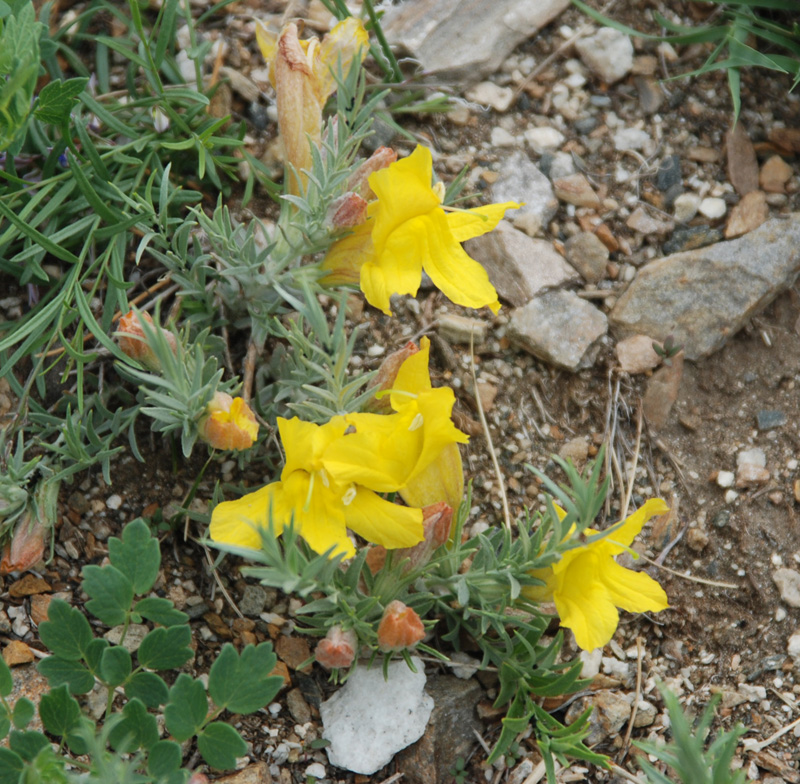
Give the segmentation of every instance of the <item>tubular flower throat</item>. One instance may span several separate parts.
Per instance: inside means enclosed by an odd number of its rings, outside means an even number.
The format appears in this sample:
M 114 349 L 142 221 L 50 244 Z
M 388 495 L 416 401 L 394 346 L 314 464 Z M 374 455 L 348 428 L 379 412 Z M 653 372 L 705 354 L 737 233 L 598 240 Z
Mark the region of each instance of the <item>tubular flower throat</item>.
M 320 41 L 315 37 L 305 40 L 299 40 L 297 24 L 287 24 L 278 36 L 270 32 L 261 22 L 257 22 L 256 37 L 264 59 L 269 65 L 270 80 L 276 89 L 278 122 L 286 159 L 300 176 L 301 182 L 291 179 L 290 191 L 298 194 L 306 177 L 299 172 L 310 169 L 312 163 L 311 146 L 320 144 L 323 108 L 328 98 L 336 89 L 335 74 L 340 65 L 345 76 L 357 55 L 363 60 L 368 50 L 368 36 L 360 20 L 349 17 L 339 23 Z
M 430 342 L 427 337 L 422 337 L 419 352 L 410 354 L 400 366 L 388 395 L 393 414 L 384 415 L 364 413 L 347 415 L 346 420 L 358 431 L 332 447 L 328 455 L 328 464 L 337 475 L 352 479 L 358 475 L 368 478 L 371 486 L 382 492 L 399 492 L 406 503 L 419 508 L 443 501 L 456 510 L 463 497 L 464 478 L 458 444 L 468 442 L 468 436 L 457 429 L 450 418 L 455 399 L 453 391 L 449 387 L 432 388 L 428 369 Z M 384 459 L 378 462 L 374 460 L 373 454 L 381 454 Z
M 512 201 L 466 210 L 451 210 L 443 206 L 444 188 L 441 182 L 432 186 L 433 171 L 431 151 L 419 145 L 411 155 L 371 174 L 367 181 L 377 198 L 369 204 L 367 221 L 350 234 L 332 246 L 321 267 L 331 273 L 323 280 L 332 285 L 358 280 L 367 302 L 391 316 L 390 297 L 394 294 L 416 294 L 421 282 L 423 269 L 442 292 L 455 303 L 474 308 L 489 307 L 496 314 L 500 307 L 496 291 L 483 267 L 466 253 L 460 243 L 493 230 L 508 209 L 522 206 Z
M 342 443 L 346 452 L 351 436 L 344 434 L 354 426 L 340 415 L 323 425 L 304 422 L 299 419 L 278 419 L 278 426 L 287 459 L 279 480 L 237 500 L 219 504 L 213 511 L 209 534 L 215 541 L 256 549 L 262 544 L 259 529 L 267 529 L 271 520 L 276 536 L 291 522 L 314 551 L 349 557 L 355 554 L 355 549 L 347 534 L 348 527 L 368 541 L 390 549 L 412 546 L 423 539 L 422 510 L 398 506 L 378 496 L 369 481 L 386 461 L 380 449 L 367 457 L 370 470 L 342 478 L 330 467 L 327 456 L 332 447 Z
M 226 393 L 217 391 L 207 407 L 207 413 L 200 424 L 200 437 L 214 448 L 225 450 L 244 450 L 250 448 L 257 439 L 259 428 L 255 415 L 246 402 L 240 397 L 233 398 Z
M 605 646 L 611 640 L 619 621 L 618 608 L 634 613 L 657 612 L 668 608 L 668 600 L 665 592 L 658 583 L 646 574 L 625 569 L 615 561 L 615 556 L 627 550 L 650 517 L 668 512 L 669 508 L 662 499 L 650 499 L 606 537 L 566 552 L 552 566 L 535 570 L 530 574 L 544 582 L 543 586 L 523 587 L 523 594 L 535 601 L 554 601 L 562 626 L 572 629 L 577 645 L 585 651 Z M 585 531 L 589 535 L 599 533 L 591 528 Z M 562 517 L 566 514 L 557 507 L 558 512 Z

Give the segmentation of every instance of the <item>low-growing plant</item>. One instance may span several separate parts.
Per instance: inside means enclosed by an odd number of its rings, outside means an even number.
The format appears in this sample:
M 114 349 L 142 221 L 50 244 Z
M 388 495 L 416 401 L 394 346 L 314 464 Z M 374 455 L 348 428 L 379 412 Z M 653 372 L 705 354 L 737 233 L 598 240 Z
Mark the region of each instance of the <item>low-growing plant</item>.
M 634 745 L 646 754 L 653 756 L 669 768 L 682 784 L 740 784 L 746 779 L 744 769 L 732 770 L 732 763 L 740 737 L 747 731 L 739 724 L 731 730 L 720 732 L 709 746 L 708 736 L 720 695 L 714 695 L 700 717 L 694 722 L 687 716 L 674 693 L 659 683 L 659 689 L 669 714 L 672 740 L 664 744 L 634 740 Z M 671 784 L 675 781 L 641 755 L 636 760 L 651 784 Z
M 39 783 L 93 781 L 107 783 L 129 781 L 176 784 L 188 781 L 191 771 L 184 768 L 185 750 L 181 744 L 191 741 L 206 764 L 218 770 L 231 769 L 248 748 L 231 724 L 219 720 L 225 712 L 249 715 L 273 701 L 284 680 L 271 674 L 277 662 L 271 643 L 248 645 L 240 652 L 226 642 L 209 671 L 207 685 L 182 670 L 193 657 L 188 617 L 167 599 L 151 594 L 160 569 L 160 547 L 144 520 L 138 519 L 124 527 L 121 538 L 109 538 L 109 563 L 103 566 L 87 565 L 82 569 L 82 587 L 89 597 L 85 608 L 104 626 L 115 628 L 117 643 L 99 635 L 83 613 L 60 598 L 51 599 L 47 620 L 39 624 L 39 636 L 51 653 L 39 662 L 38 671 L 47 678 L 50 690 L 42 696 L 37 709 L 45 732 L 28 729 L 36 708 L 26 696 L 11 704 L 7 700 L 13 689 L 12 673 L 0 660 L 0 737 L 7 738 L 7 748 L 0 748 L 0 781 Z M 97 689 L 107 702 L 98 720 L 89 717 L 87 707 L 76 698 Z M 131 624 L 152 623 L 133 654 L 126 644 Z M 162 718 L 167 737 L 161 738 L 158 718 Z

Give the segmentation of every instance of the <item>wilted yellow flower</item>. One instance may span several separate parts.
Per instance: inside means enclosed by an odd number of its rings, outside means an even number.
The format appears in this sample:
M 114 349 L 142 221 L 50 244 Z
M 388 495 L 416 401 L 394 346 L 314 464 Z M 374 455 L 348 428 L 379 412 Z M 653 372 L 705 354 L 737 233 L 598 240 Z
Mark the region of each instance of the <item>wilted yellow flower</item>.
M 354 58 L 358 56 L 363 60 L 368 50 L 368 36 L 361 21 L 352 16 L 338 23 L 321 41 L 315 37 L 305 40 L 299 40 L 297 24 L 289 23 L 276 37 L 261 22 L 257 22 L 256 37 L 263 56 L 269 65 L 270 79 L 276 90 L 279 129 L 283 142 L 286 159 L 298 173 L 311 167 L 312 160 L 310 144 L 319 144 L 322 124 L 322 110 L 328 98 L 336 89 L 335 75 L 340 63 L 343 74 L 347 73 Z M 301 184 L 291 178 L 290 192 L 299 193 Z M 300 174 L 302 183 L 306 178 Z
M 368 460 L 370 470 L 361 475 L 354 471 L 346 478 L 339 477 L 328 465 L 327 454 L 332 446 L 342 442 L 346 451 L 350 436 L 344 433 L 353 427 L 343 416 L 336 416 L 324 425 L 278 418 L 278 427 L 286 453 L 286 463 L 281 474 L 281 479 L 237 500 L 219 504 L 213 511 L 209 534 L 215 541 L 257 549 L 262 544 L 258 528 L 267 528 L 271 516 L 275 533 L 279 534 L 291 522 L 315 552 L 323 553 L 333 548 L 333 555 L 353 556 L 355 550 L 347 534 L 348 527 L 368 541 L 390 548 L 413 546 L 423 538 L 421 510 L 402 507 L 385 500 L 365 484 L 373 474 L 372 466 L 380 467 L 387 458 L 379 451 L 372 452 Z
M 668 607 L 668 599 L 660 585 L 647 574 L 626 569 L 614 560 L 615 556 L 627 550 L 646 522 L 653 516 L 666 513 L 670 509 L 663 500 L 657 498 L 648 501 L 604 538 L 565 552 L 558 561 L 551 566 L 533 571 L 531 575 L 545 582 L 543 586 L 526 586 L 522 590 L 527 597 L 536 601 L 554 601 L 562 626 L 572 629 L 577 645 L 586 651 L 606 645 L 611 639 L 620 620 L 617 608 L 636 613 L 660 611 Z M 594 529 L 586 529 L 586 535 L 598 534 Z M 563 519 L 565 513 L 557 508 Z
M 214 448 L 226 450 L 244 450 L 250 448 L 257 439 L 259 427 L 255 415 L 246 402 L 240 397 L 233 398 L 226 393 L 217 391 L 207 407 L 207 414 L 200 424 L 200 437 Z
M 332 246 L 321 267 L 332 273 L 323 280 L 333 285 L 357 279 L 368 302 L 390 316 L 390 297 L 394 294 L 415 294 L 420 286 L 423 269 L 439 289 L 454 303 L 475 308 L 489 306 L 495 314 L 500 307 L 496 292 L 482 266 L 465 252 L 460 243 L 491 231 L 502 218 L 506 210 L 522 206 L 514 202 L 488 205 L 468 210 L 453 210 L 443 207 L 444 188 L 442 184 L 432 185 L 432 157 L 429 149 L 419 145 L 412 154 L 370 175 L 367 181 L 378 198 L 369 205 L 367 222 Z
M 420 342 L 420 351 L 407 357 L 397 372 L 389 397 L 394 414 L 385 415 L 364 413 L 347 415 L 346 420 L 357 429 L 340 442 L 332 445 L 326 456 L 326 463 L 335 475 L 352 480 L 357 475 L 381 493 L 399 491 L 405 502 L 419 508 L 442 501 L 457 509 L 463 497 L 463 470 L 457 444 L 468 442 L 468 436 L 457 429 L 450 418 L 455 399 L 453 391 L 449 387 L 432 388 L 428 368 L 430 341 L 424 336 Z M 381 454 L 383 459 L 375 461 L 374 454 Z
M 137 312 L 132 310 L 120 317 L 118 325 L 118 340 L 120 348 L 126 355 L 140 362 L 151 370 L 160 370 L 160 363 L 148 340 L 142 325 L 145 322 L 153 333 L 159 332 L 163 336 L 173 352 L 177 351 L 176 339 L 173 333 L 155 324 L 151 316 L 145 312 Z
M 386 607 L 377 631 L 378 645 L 382 652 L 394 652 L 413 647 L 425 637 L 425 628 L 417 612 L 398 600 L 394 600 Z

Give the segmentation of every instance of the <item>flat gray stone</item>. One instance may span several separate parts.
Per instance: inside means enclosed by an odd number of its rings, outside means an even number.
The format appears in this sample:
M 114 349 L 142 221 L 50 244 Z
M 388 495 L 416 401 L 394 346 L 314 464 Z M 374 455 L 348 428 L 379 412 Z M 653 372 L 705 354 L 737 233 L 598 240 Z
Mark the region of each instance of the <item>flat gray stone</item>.
M 573 372 L 592 365 L 595 359 L 598 342 L 607 332 L 607 320 L 605 315 L 595 307 L 570 291 L 552 290 L 537 295 L 525 306 L 514 311 L 511 316 L 508 329 L 508 336 L 512 342 L 539 358 L 556 366 Z
M 505 214 L 512 222 L 521 216 L 535 216 L 541 226 L 546 226 L 558 210 L 559 205 L 549 178 L 522 152 L 516 152 L 504 159 L 498 171 L 498 177 L 491 189 L 493 201 L 498 202 L 512 201 L 524 203 L 522 207 L 516 210 L 510 210 Z
M 424 733 L 434 705 L 433 699 L 424 692 L 426 681 L 423 662 L 417 657 L 411 657 L 417 672 L 412 672 L 404 661 L 396 661 L 389 664 L 388 679 L 384 679 L 383 668 L 379 662 L 370 668 L 358 664 L 342 688 L 319 706 L 323 725 L 323 737 L 332 742 L 326 750 L 331 764 L 360 774 L 371 775 L 390 762 L 394 754 L 419 739 Z
M 694 361 L 712 354 L 782 292 L 791 286 L 800 271 L 800 213 L 793 213 L 786 219 L 773 219 L 743 237 L 672 255 L 651 262 L 644 267 L 617 303 L 609 317 L 613 330 L 622 337 L 643 332 L 661 343 L 671 334 L 675 344 L 683 346 L 686 358 Z
M 463 83 L 471 83 L 495 72 L 517 45 L 531 37 L 570 5 L 570 0 L 496 0 L 489 2 L 482 0 L 408 0 L 388 9 L 382 20 L 383 28 L 391 45 L 398 45 L 418 61 L 425 72 Z
M 494 231 L 469 241 L 464 245 L 467 252 L 485 267 L 493 284 L 501 298 L 517 308 L 525 304 L 543 289 L 560 287 L 568 283 L 580 281 L 580 277 L 551 245 L 549 241 L 532 238 L 506 221 L 501 221 Z

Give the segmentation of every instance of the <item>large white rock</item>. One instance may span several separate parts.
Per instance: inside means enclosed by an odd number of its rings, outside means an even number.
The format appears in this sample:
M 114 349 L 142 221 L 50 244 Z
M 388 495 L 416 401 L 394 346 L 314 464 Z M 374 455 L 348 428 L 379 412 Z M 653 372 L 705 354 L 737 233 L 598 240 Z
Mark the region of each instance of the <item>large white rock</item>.
M 378 662 L 371 668 L 358 665 L 342 688 L 319 707 L 323 725 L 323 736 L 332 743 L 326 750 L 332 764 L 356 773 L 371 775 L 390 762 L 394 755 L 420 738 L 425 730 L 434 705 L 433 699 L 424 692 L 426 680 L 423 663 L 418 657 L 411 657 L 417 672 L 412 672 L 404 661 L 392 662 L 388 669 L 388 680 L 384 679 L 382 666 Z

